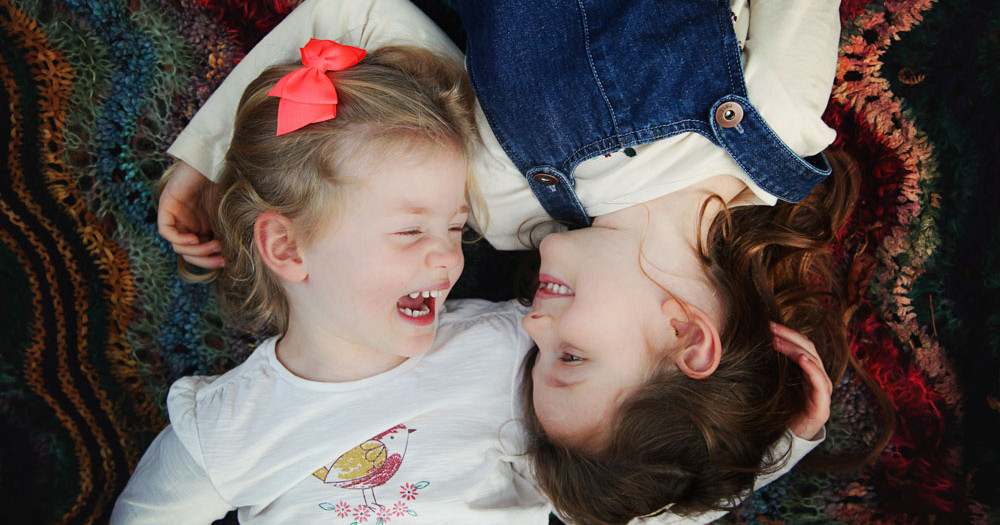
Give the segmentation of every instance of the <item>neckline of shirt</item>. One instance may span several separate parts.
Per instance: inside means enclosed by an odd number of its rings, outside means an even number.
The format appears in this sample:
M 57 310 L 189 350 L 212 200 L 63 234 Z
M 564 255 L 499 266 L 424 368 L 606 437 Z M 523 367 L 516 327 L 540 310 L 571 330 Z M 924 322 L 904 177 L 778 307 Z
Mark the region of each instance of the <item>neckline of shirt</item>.
M 368 388 L 396 378 L 412 369 L 421 362 L 426 353 L 419 356 L 411 357 L 400 364 L 384 372 L 359 380 L 339 382 L 326 382 L 309 380 L 296 375 L 286 368 L 278 359 L 276 353 L 276 343 L 280 337 L 275 336 L 262 343 L 262 348 L 269 366 L 280 378 L 296 387 L 313 391 L 338 392 L 357 390 Z

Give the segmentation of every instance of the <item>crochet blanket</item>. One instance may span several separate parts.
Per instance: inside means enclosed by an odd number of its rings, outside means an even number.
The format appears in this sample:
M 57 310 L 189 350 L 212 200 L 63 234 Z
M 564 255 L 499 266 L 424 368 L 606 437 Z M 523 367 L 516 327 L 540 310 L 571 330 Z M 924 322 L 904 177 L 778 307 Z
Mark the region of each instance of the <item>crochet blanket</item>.
M 164 399 L 169 384 L 181 375 L 218 373 L 240 361 L 255 342 L 253 334 L 238 333 L 222 321 L 208 288 L 179 280 L 173 253 L 156 232 L 153 188 L 167 163 L 165 148 L 245 52 L 297 2 L 285 0 L 0 0 L 0 72 L 6 160 L 0 181 L 0 339 L 0 499 L 4 523 L 106 523 L 114 501 L 149 442 L 165 424 Z M 843 35 L 837 80 L 826 118 L 839 132 L 839 144 L 860 161 L 864 180 L 860 205 L 836 246 L 846 288 L 857 310 L 850 329 L 853 351 L 890 396 L 899 424 L 890 444 L 877 461 L 862 470 L 836 473 L 797 470 L 757 494 L 725 520 L 750 523 L 1000 523 L 1000 448 L 993 432 L 1000 424 L 1000 186 L 990 176 L 1000 165 L 1000 130 L 996 98 L 1000 92 L 1000 13 L 994 0 L 842 0 Z M 873 435 L 873 404 L 866 391 L 848 376 L 837 386 L 827 448 L 850 447 Z M 482 247 L 471 253 L 465 293 L 498 298 L 508 291 L 487 278 L 502 257 Z M 444 0 L 419 2 L 461 44 L 461 25 Z

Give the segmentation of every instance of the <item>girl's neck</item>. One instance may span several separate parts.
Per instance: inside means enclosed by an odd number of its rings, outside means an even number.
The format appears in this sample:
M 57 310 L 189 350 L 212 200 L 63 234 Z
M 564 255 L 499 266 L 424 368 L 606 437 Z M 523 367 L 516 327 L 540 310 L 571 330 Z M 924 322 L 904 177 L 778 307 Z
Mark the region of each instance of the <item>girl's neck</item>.
M 594 222 L 595 226 L 610 225 L 617 228 L 626 228 L 644 232 L 644 236 L 647 241 L 655 239 L 672 239 L 685 241 L 688 245 L 697 247 L 699 236 L 704 243 L 713 220 L 723 209 L 734 205 L 746 198 L 749 190 L 744 182 L 737 178 L 727 175 L 719 175 L 652 200 L 599 217 Z M 661 243 L 654 241 L 648 246 L 652 248 Z
M 728 175 L 721 175 L 647 202 L 598 217 L 594 222 L 594 227 L 604 227 L 631 232 L 638 245 L 642 271 L 674 296 L 697 306 L 708 313 L 712 319 L 718 319 L 721 306 L 714 301 L 714 287 L 708 279 L 698 249 L 700 238 L 701 246 L 706 246 L 709 229 L 717 215 L 724 209 L 745 199 L 749 190 L 741 180 Z
M 359 380 L 374 376 L 392 369 L 406 361 L 406 357 L 397 356 L 339 339 L 335 334 L 324 333 L 295 322 L 297 316 L 291 314 L 288 328 L 277 344 L 276 353 L 279 362 L 293 374 L 307 380 L 321 382 L 345 382 Z

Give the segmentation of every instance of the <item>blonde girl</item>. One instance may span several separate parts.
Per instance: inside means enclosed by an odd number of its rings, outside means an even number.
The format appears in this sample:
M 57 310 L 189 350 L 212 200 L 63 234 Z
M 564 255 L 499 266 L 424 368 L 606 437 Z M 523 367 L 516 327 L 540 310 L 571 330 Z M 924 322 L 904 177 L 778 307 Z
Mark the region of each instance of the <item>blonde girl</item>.
M 468 176 L 468 155 L 477 139 L 472 113 L 473 97 L 461 68 L 449 60 L 415 47 L 385 47 L 370 52 L 329 41 L 312 40 L 301 49 L 302 63 L 265 70 L 246 90 L 235 118 L 233 136 L 217 190 L 214 223 L 225 265 L 217 279 L 219 298 L 232 320 L 270 336 L 243 363 L 220 377 L 183 377 L 172 386 L 167 402 L 171 424 L 151 444 L 113 510 L 112 524 L 179 523 L 208 524 L 234 510 L 243 524 L 388 522 L 443 523 L 543 523 L 549 510 L 516 468 L 521 435 L 497 430 L 518 416 L 518 368 L 531 341 L 517 327 L 525 309 L 514 303 L 444 302 L 463 269 L 461 238 L 475 189 Z

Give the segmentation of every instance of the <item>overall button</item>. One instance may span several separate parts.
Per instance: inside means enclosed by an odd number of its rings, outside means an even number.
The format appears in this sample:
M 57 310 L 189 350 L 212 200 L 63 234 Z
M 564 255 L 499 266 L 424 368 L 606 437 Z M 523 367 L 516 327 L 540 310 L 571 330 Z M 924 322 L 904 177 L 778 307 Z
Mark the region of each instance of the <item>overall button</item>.
M 555 176 L 545 173 L 535 173 L 532 177 L 535 182 L 542 185 L 549 186 L 556 185 L 559 181 Z
M 715 119 L 718 125 L 724 128 L 733 128 L 740 124 L 744 115 L 744 111 L 741 105 L 735 102 L 725 102 L 718 107 L 715 113 Z

